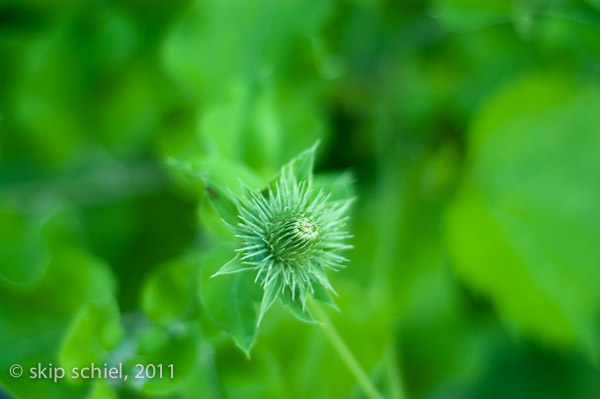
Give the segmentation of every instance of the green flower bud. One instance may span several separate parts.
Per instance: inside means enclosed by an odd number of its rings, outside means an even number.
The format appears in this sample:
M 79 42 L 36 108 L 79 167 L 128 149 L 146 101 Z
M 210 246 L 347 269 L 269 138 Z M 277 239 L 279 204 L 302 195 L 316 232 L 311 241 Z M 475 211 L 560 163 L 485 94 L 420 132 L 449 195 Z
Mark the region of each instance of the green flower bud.
M 308 297 L 317 293 L 334 291 L 325 273 L 327 269 L 335 271 L 343 267 L 348 260 L 339 253 L 352 246 L 345 243 L 351 236 L 345 230 L 347 219 L 346 213 L 352 200 L 333 201 L 323 190 L 314 191 L 311 179 L 299 181 L 289 169 L 284 168 L 274 187 L 263 191 L 245 189 L 243 195 L 236 198 L 239 222 L 234 228 L 237 237 L 243 241 L 237 252 L 243 266 L 235 270 L 226 269 L 228 264 L 216 274 L 237 272 L 251 269 L 256 272 L 255 282 L 263 286 L 265 293 L 261 307 L 259 322 L 266 310 L 280 294 L 290 295 L 293 301 L 300 301 L 304 310 Z

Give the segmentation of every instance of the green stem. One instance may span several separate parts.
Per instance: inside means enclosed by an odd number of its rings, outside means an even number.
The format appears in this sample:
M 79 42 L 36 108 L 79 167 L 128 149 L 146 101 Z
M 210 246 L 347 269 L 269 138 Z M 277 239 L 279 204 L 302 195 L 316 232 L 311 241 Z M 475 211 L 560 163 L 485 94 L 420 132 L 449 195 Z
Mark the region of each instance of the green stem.
M 387 366 L 388 376 L 390 383 L 392 395 L 391 397 L 395 399 L 405 399 L 406 397 L 404 390 L 402 379 L 402 374 L 400 369 L 398 360 L 397 355 L 397 350 L 396 345 L 392 344 L 388 352 L 388 355 L 386 360 Z
M 383 397 L 376 388 L 351 351 L 343 340 L 327 315 L 320 305 L 314 301 L 310 303 L 310 307 L 318 320 L 322 322 L 322 326 L 326 336 L 353 375 L 356 379 L 358 384 L 370 399 L 383 399 Z

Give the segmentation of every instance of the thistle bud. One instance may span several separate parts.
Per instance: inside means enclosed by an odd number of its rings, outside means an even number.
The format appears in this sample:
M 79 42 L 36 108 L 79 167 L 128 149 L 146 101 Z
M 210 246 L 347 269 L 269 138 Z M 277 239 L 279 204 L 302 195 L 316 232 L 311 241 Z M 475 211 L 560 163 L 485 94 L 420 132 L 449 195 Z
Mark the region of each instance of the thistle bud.
M 263 287 L 265 291 L 260 311 L 259 321 L 270 305 L 282 294 L 291 296 L 292 301 L 299 301 L 304 310 L 308 296 L 333 290 L 326 275 L 326 270 L 339 270 L 348 260 L 339 253 L 352 247 L 344 242 L 351 237 L 344 229 L 348 218 L 345 214 L 352 200 L 332 201 L 323 189 L 314 190 L 311 179 L 299 181 L 293 173 L 284 168 L 279 179 L 273 187 L 262 191 L 245 189 L 243 195 L 236 197 L 238 216 L 238 222 L 234 229 L 242 244 L 237 251 L 243 267 L 232 270 L 227 265 L 215 274 L 233 273 L 250 269 L 255 271 L 255 282 Z

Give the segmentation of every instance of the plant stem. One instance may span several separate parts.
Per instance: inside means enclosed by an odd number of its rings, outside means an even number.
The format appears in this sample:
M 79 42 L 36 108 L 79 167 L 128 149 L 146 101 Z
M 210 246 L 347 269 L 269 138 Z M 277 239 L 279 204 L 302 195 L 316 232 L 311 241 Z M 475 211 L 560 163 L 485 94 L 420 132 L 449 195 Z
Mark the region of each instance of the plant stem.
M 388 351 L 388 355 L 386 358 L 386 366 L 388 373 L 388 377 L 390 381 L 391 390 L 392 394 L 392 398 L 397 399 L 405 399 L 406 397 L 404 390 L 402 379 L 402 374 L 400 369 L 398 365 L 397 350 L 396 345 L 392 344 Z
M 335 328 L 327 315 L 320 305 L 314 301 L 312 301 L 309 306 L 317 318 L 321 323 L 326 336 L 341 358 L 356 379 L 358 384 L 370 399 L 383 399 L 383 397 L 374 385 L 353 354 Z

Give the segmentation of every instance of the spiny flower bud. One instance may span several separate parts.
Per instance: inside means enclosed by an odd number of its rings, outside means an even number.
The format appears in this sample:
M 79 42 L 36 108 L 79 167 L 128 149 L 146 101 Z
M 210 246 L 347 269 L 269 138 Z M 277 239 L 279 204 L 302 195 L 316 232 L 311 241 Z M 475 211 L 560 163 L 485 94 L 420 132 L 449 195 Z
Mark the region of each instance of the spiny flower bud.
M 352 200 L 333 201 L 322 189 L 315 192 L 311 179 L 299 181 L 289 168 L 283 168 L 281 175 L 274 187 L 261 191 L 244 188 L 244 194 L 236 197 L 239 222 L 234 228 L 236 235 L 243 243 L 237 251 L 241 266 L 232 269 L 228 263 L 217 274 L 233 273 L 250 269 L 256 271 L 255 282 L 261 284 L 265 291 L 260 311 L 259 322 L 264 313 L 279 295 L 287 295 L 293 301 L 300 301 L 303 310 L 308 297 L 318 292 L 321 296 L 328 291 L 334 291 L 325 273 L 326 269 L 339 270 L 348 260 L 339 253 L 352 246 L 345 243 L 350 236 L 344 229 L 348 218 L 345 214 Z

